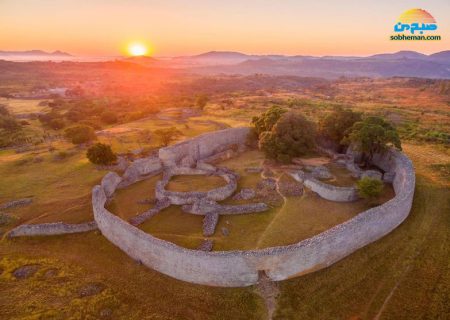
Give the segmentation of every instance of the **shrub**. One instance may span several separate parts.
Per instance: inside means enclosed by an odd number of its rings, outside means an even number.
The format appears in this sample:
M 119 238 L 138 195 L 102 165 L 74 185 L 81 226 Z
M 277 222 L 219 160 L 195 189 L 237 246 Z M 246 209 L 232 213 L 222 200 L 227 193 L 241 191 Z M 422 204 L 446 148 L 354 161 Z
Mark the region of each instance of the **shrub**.
M 290 112 L 282 115 L 281 117 L 272 128 L 272 130 L 263 132 L 260 136 L 259 145 L 260 149 L 265 153 L 266 157 L 271 158 L 284 163 L 290 162 L 292 158 L 306 154 L 314 148 L 315 144 L 315 131 L 314 124 L 298 113 Z
M 159 129 L 154 131 L 154 134 L 158 137 L 161 142 L 162 146 L 167 146 L 174 140 L 179 136 L 183 134 L 180 131 L 174 127 L 169 127 L 171 128 Z
M 115 162 L 117 158 L 115 154 L 113 152 L 111 148 L 111 146 L 101 143 L 96 143 L 87 150 L 87 157 L 92 164 L 103 165 L 107 165 L 111 164 Z
M 368 177 L 364 177 L 357 182 L 357 187 L 359 196 L 369 201 L 370 204 L 372 202 L 380 196 L 383 191 L 384 186 L 383 182 L 378 179 L 376 179 Z
M 74 144 L 80 144 L 89 142 L 95 139 L 96 137 L 94 130 L 92 127 L 84 125 L 79 125 L 77 126 L 71 127 L 66 129 L 65 131 L 65 135 L 68 140 L 69 140 Z
M 118 121 L 117 114 L 113 112 L 109 111 L 106 111 L 102 113 L 101 118 L 102 122 L 103 122 L 106 124 L 113 124 L 117 122 Z
M 48 124 L 50 128 L 54 129 L 55 130 L 59 130 L 63 128 L 64 128 L 65 124 L 63 120 L 61 119 L 52 119 Z

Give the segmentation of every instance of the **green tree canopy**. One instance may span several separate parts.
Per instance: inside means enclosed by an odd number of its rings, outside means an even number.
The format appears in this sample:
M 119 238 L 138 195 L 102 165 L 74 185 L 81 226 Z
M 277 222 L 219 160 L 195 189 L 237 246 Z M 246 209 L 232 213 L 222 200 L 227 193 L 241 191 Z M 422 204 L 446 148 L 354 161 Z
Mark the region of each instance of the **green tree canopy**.
M 270 131 L 266 131 L 260 134 L 259 146 L 268 158 L 271 158 L 284 163 L 290 162 L 292 158 L 306 154 L 314 148 L 315 144 L 315 128 L 313 123 L 300 114 L 292 112 L 284 113 L 275 124 Z
M 277 122 L 283 114 L 287 112 L 287 110 L 278 106 L 273 105 L 270 109 L 269 109 L 265 112 L 259 116 L 255 116 L 252 120 L 252 124 L 254 125 L 254 129 L 256 132 L 257 136 L 262 135 L 260 134 L 267 131 L 271 131 L 273 127 Z
M 65 131 L 65 135 L 68 140 L 69 140 L 74 144 L 80 144 L 89 142 L 95 139 L 96 137 L 94 130 L 92 127 L 85 125 L 79 125 L 77 126 L 71 127 L 66 129 Z
M 348 131 L 342 141 L 345 144 L 352 144 L 355 146 L 356 150 L 362 152 L 368 159 L 370 161 L 375 153 L 379 153 L 384 151 L 390 147 L 394 147 L 401 150 L 401 142 L 398 134 L 395 128 L 390 123 L 379 117 L 371 116 L 355 123 L 353 125 Z
M 111 164 L 115 162 L 117 158 L 115 154 L 113 152 L 111 148 L 111 146 L 101 143 L 96 143 L 87 150 L 87 157 L 89 160 L 91 162 L 98 165 L 107 165 Z
M 203 110 L 206 106 L 206 105 L 209 101 L 209 97 L 205 94 L 199 94 L 196 98 L 196 104 L 199 109 Z
M 319 134 L 324 137 L 331 140 L 337 144 L 341 144 L 347 130 L 352 127 L 355 122 L 361 121 L 361 114 L 353 111 L 349 109 L 345 109 L 341 107 L 338 107 L 331 113 L 320 119 L 318 124 Z

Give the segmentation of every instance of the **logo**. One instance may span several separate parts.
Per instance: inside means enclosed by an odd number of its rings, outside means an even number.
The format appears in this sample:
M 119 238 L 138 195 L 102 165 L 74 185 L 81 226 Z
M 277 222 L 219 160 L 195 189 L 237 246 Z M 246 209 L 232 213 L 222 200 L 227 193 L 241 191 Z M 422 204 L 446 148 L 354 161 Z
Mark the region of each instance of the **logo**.
M 417 9 L 411 9 L 406 11 L 401 14 L 393 28 L 395 33 L 395 34 L 390 36 L 390 40 L 441 40 L 441 36 L 434 33 L 438 28 L 436 21 L 432 15 L 425 10 L 416 8 Z

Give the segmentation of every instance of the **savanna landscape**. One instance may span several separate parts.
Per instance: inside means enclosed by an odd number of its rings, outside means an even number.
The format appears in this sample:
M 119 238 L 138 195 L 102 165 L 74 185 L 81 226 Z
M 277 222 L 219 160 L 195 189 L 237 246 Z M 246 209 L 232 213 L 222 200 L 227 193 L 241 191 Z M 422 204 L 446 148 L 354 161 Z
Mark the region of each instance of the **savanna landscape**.
M 60 51 L 13 51 L 14 46 L 0 43 L 0 83 L 0 319 L 446 319 L 450 318 L 450 98 L 450 56 L 443 40 L 440 48 L 424 55 L 407 47 L 396 53 L 346 57 L 336 56 L 245 54 L 235 51 L 212 51 L 196 55 L 178 54 L 157 57 L 145 41 L 128 45 L 124 55 L 90 59 Z M 414 194 L 411 208 L 394 228 L 343 255 L 276 279 L 275 271 L 284 261 L 266 262 L 263 268 L 257 258 L 244 261 L 257 269 L 257 280 L 243 280 L 242 285 L 226 285 L 228 274 L 215 282 L 206 271 L 186 282 L 184 274 L 202 263 L 177 259 L 166 272 L 155 266 L 166 257 L 163 249 L 148 250 L 149 260 L 137 258 L 133 248 L 125 248 L 115 243 L 119 228 L 108 234 L 95 200 L 99 189 L 104 198 L 104 209 L 112 218 L 133 226 L 133 234 L 143 234 L 195 256 L 247 252 L 276 252 L 315 240 L 366 214 L 398 201 L 401 172 L 392 172 L 379 164 L 378 156 L 388 153 L 405 155 L 413 165 Z M 238 128 L 249 128 L 239 140 L 207 148 Z M 337 246 L 346 247 L 346 240 L 336 237 Z M 338 198 L 323 189 L 346 193 Z M 143 241 L 131 241 L 131 247 L 145 246 Z M 367 225 L 367 234 L 376 226 Z M 176 147 L 186 153 L 178 156 Z

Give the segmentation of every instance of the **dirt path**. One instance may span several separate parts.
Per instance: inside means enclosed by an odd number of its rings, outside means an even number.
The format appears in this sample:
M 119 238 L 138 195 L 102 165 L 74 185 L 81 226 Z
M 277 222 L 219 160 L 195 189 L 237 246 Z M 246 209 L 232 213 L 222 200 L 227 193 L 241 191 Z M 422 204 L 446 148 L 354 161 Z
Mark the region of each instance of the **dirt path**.
M 263 272 L 261 272 L 259 280 L 255 288 L 258 295 L 263 299 L 266 306 L 268 318 L 270 320 L 272 319 L 277 306 L 277 299 L 279 292 L 278 286 L 276 282 L 270 280 L 267 275 Z

